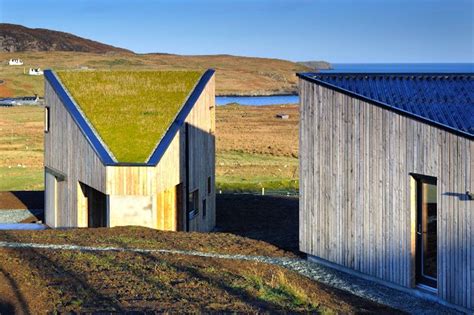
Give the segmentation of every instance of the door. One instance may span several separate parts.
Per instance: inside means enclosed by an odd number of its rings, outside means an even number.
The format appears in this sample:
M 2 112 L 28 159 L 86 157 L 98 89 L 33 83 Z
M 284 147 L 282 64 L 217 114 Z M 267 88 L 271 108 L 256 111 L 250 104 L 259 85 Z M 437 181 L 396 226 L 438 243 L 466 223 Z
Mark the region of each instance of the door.
M 79 182 L 80 189 L 79 192 L 80 196 L 78 199 L 78 218 L 79 226 L 96 227 L 107 227 L 107 199 L 106 195 L 99 191 L 85 184 Z
M 423 176 L 417 178 L 417 211 L 416 234 L 416 278 L 417 284 L 425 285 L 433 288 L 437 288 L 437 250 L 438 246 L 437 241 L 437 191 L 436 178 Z
M 45 222 L 48 226 L 53 227 L 57 227 L 57 193 L 58 187 L 57 183 L 57 179 L 54 175 L 47 171 L 45 173 Z

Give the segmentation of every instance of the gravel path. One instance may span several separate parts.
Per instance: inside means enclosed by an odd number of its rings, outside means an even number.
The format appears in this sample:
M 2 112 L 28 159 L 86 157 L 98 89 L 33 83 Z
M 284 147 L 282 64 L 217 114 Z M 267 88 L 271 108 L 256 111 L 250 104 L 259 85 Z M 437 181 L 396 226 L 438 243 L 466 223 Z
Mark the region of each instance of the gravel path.
M 30 210 L 22 209 L 9 209 L 5 210 L 3 209 L 1 210 L 0 211 L 0 223 L 17 223 L 22 221 L 32 216 L 35 216 L 40 214 L 44 211 L 41 209 L 28 209 Z
M 351 293 L 357 296 L 413 314 L 460 314 L 460 313 L 443 305 L 413 296 L 407 293 L 396 290 L 380 284 L 341 272 L 318 263 L 301 259 L 259 256 L 223 254 L 181 250 L 155 249 L 138 249 L 114 247 L 98 247 L 71 245 L 64 245 L 10 242 L 4 242 L 0 241 L 0 248 L 18 248 L 16 249 L 28 248 L 56 250 L 99 251 L 114 251 L 163 254 L 174 254 L 223 259 L 231 259 L 261 262 L 280 266 L 296 272 L 316 281 Z

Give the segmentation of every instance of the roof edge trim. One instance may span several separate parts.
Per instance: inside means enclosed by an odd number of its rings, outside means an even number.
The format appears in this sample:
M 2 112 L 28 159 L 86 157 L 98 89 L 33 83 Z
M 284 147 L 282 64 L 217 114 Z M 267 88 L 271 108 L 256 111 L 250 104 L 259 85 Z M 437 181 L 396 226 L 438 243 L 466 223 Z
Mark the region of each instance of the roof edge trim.
M 117 162 L 113 156 L 105 146 L 94 130 L 88 122 L 82 112 L 67 91 L 52 69 L 48 69 L 44 71 L 44 76 L 56 93 L 80 130 L 85 137 L 104 165 L 115 165 Z
M 325 73 L 320 73 L 304 72 L 302 73 L 296 73 L 297 77 L 306 81 L 317 84 L 363 101 L 393 112 L 442 129 L 462 137 L 472 140 L 474 140 L 474 135 L 429 119 L 404 110 L 390 106 L 391 105 L 364 96 L 337 86 L 312 77 L 310 75 L 326 75 Z M 359 73 L 363 75 L 418 75 L 418 73 L 400 73 L 402 74 L 394 73 Z M 334 74 L 345 75 L 351 75 L 351 73 L 328 73 L 327 75 L 336 75 Z M 466 75 L 465 73 L 461 74 L 455 73 L 455 75 Z M 428 75 L 439 75 L 435 73 L 431 73 Z M 441 75 L 449 75 L 448 73 L 440 74 Z

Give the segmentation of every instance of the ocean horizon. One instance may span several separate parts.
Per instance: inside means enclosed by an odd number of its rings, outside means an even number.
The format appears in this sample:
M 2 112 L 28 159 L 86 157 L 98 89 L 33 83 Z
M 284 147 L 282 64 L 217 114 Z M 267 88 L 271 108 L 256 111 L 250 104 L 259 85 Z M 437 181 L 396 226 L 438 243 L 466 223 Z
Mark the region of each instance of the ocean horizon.
M 331 65 L 334 69 L 326 70 L 321 70 L 318 72 L 325 73 L 337 72 L 372 73 L 431 73 L 435 72 L 440 73 L 469 73 L 474 72 L 474 63 L 332 63 Z

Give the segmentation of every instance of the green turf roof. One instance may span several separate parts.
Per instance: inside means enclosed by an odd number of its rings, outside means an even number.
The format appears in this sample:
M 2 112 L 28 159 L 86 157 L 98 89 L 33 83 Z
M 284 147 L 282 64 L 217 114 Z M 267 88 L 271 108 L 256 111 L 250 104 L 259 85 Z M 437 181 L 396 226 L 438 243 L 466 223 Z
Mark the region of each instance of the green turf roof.
M 73 71 L 61 71 L 56 73 L 64 85 L 118 162 L 135 163 L 142 163 L 146 161 L 175 118 L 178 112 L 202 75 L 203 71 Z

